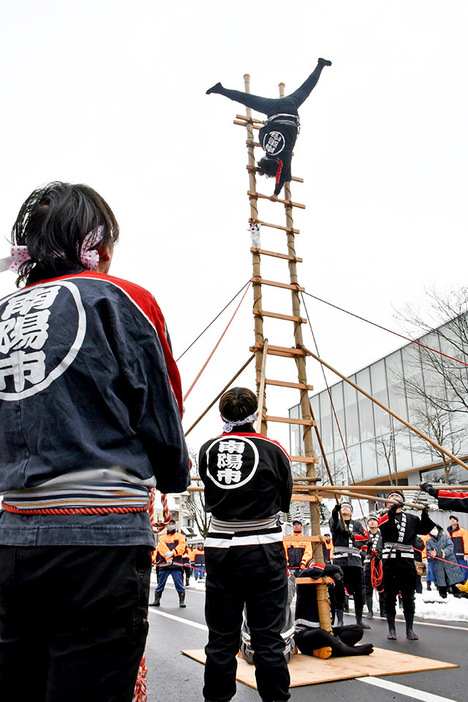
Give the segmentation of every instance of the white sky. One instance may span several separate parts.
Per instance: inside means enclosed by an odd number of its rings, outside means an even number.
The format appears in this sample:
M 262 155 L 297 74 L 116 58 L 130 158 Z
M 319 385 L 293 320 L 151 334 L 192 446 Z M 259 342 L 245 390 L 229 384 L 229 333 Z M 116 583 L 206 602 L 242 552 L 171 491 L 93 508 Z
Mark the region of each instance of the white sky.
M 319 55 L 333 61 L 301 111 L 302 130 L 296 146 L 292 172 L 305 179 L 304 185 L 293 184 L 293 200 L 307 204 L 306 212 L 296 211 L 297 253 L 304 258 L 299 281 L 310 292 L 387 326 L 396 327 L 393 311 L 412 301 L 424 305 L 424 290 L 432 285 L 448 289 L 464 284 L 466 264 L 467 120 L 466 80 L 468 61 L 466 45 L 468 6 L 465 0 L 391 0 L 365 0 L 213 1 L 165 3 L 151 1 L 91 0 L 70 1 L 4 0 L 0 7 L 0 92 L 3 102 L 0 148 L 0 258 L 9 254 L 8 236 L 21 203 L 35 187 L 51 180 L 88 183 L 106 197 L 121 224 L 121 238 L 111 272 L 151 289 L 164 311 L 177 357 L 251 276 L 245 131 L 231 122 L 241 107 L 217 95 L 205 96 L 205 90 L 220 79 L 226 87 L 243 89 L 243 73 L 251 73 L 251 92 L 275 97 L 281 80 L 291 93 L 314 68 Z M 321 355 L 347 375 L 399 346 L 397 339 L 307 299 Z M 253 339 L 250 293 L 204 376 L 186 402 L 187 428 L 247 358 Z M 227 315 L 179 364 L 187 390 L 228 320 Z M 195 447 L 221 429 L 215 410 L 191 436 Z M 293 345 L 292 328 L 286 322 L 265 332 L 272 344 Z M 270 398 L 270 413 L 284 415 L 299 398 L 286 392 Z M 285 237 L 271 229 L 262 231 L 263 248 L 285 251 Z M 260 204 L 260 217 L 282 223 L 282 205 Z M 263 270 L 264 277 L 287 282 L 287 268 L 274 262 Z M 12 291 L 13 273 L 0 276 L 0 295 Z M 265 299 L 265 309 L 289 309 L 288 293 L 272 305 Z M 320 369 L 310 364 L 308 381 L 322 388 Z M 276 371 L 272 363 L 270 377 L 293 377 L 293 368 Z M 259 192 L 272 193 L 272 180 L 259 179 Z M 269 433 L 287 443 L 284 431 L 272 426 Z M 240 381 L 254 387 L 253 367 Z

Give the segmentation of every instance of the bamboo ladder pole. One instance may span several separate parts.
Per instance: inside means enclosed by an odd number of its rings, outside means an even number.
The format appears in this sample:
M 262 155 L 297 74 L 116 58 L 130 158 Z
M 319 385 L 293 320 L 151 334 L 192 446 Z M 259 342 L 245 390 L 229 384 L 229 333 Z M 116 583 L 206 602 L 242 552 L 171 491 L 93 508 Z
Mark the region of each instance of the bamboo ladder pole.
M 292 313 L 298 320 L 302 319 L 297 270 L 297 259 L 296 255 L 292 200 L 290 182 L 284 184 L 284 205 L 285 211 L 288 255 L 291 257 L 288 261 L 290 281 L 297 289 L 291 291 Z M 311 406 L 307 389 L 300 389 L 300 399 L 301 415 L 302 419 L 309 420 L 309 424 L 303 426 L 303 433 L 304 455 L 309 458 L 316 458 L 313 444 Z M 318 584 L 316 589 L 320 626 L 328 632 L 332 631 L 330 612 L 330 605 L 326 584 Z M 311 525 L 311 535 L 316 536 L 321 536 L 319 502 L 309 504 Z M 306 353 L 295 357 L 298 378 L 298 382 L 304 384 L 304 388 L 307 388 Z M 303 348 L 302 321 L 294 321 L 294 335 L 296 348 Z M 320 543 L 314 551 L 315 561 L 320 564 L 324 564 L 323 552 Z M 311 478 L 316 478 L 315 463 L 306 463 L 306 475 Z M 280 82 L 279 87 L 280 97 L 284 97 L 285 84 Z
M 266 412 L 266 391 L 264 383 L 262 397 L 260 397 L 260 393 L 264 351 L 264 342 L 263 319 L 262 314 L 256 314 L 254 318 L 255 354 L 256 381 L 258 405 L 262 407 L 262 412 L 259 416 L 260 434 L 267 435 L 267 423 L 265 418 Z M 250 220 L 255 224 L 258 220 L 258 213 L 256 193 L 255 161 L 254 132 L 251 108 L 246 108 L 247 149 L 248 157 Z M 253 294 L 253 308 L 262 311 L 262 287 L 260 282 L 261 276 L 261 257 L 258 252 L 252 251 L 253 280 L 252 284 Z M 250 74 L 244 74 L 245 93 L 250 93 Z

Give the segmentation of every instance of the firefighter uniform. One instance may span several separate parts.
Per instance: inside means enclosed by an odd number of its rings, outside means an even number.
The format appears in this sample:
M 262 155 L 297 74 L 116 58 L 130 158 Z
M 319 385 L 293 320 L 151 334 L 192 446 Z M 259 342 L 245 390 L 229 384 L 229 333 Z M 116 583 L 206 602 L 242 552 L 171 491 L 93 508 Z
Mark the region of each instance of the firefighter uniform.
M 236 692 L 236 655 L 239 650 L 243 610 L 245 604 L 254 654 L 258 691 L 263 700 L 289 700 L 289 674 L 284 654 L 284 641 L 281 635 L 286 613 L 288 588 L 286 562 L 281 529 L 277 517 L 279 511 L 288 512 L 292 490 L 292 481 L 289 456 L 278 443 L 256 433 L 251 424 L 243 424 L 241 432 L 229 432 L 207 442 L 200 450 L 199 471 L 205 486 L 206 510 L 213 515 L 210 531 L 205 541 L 205 554 L 207 579 L 205 612 L 209 633 L 206 656 L 204 696 L 206 700 L 230 700 Z

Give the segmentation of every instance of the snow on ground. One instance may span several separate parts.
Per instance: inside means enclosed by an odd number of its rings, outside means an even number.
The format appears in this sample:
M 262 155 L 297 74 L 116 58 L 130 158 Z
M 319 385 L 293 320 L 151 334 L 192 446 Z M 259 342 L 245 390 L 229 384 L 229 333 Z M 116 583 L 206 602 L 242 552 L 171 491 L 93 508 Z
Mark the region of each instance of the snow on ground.
M 440 620 L 444 622 L 468 622 L 468 598 L 456 598 L 449 593 L 446 599 L 441 598 L 438 592 L 433 590 L 429 591 L 424 590 L 423 594 L 416 594 L 416 617 L 423 619 L 433 619 Z

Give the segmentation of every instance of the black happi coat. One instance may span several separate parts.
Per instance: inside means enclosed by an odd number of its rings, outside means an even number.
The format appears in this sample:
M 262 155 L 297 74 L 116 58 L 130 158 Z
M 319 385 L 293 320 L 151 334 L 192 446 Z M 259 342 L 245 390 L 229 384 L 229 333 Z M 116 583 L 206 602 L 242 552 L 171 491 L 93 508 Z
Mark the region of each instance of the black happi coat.
M 257 520 L 273 516 L 280 511 L 289 512 L 292 489 L 292 481 L 289 456 L 279 443 L 256 433 L 249 425 L 245 425 L 242 432 L 227 433 L 205 443 L 200 450 L 199 459 L 199 473 L 205 485 L 205 508 L 217 519 L 229 521 Z
M 276 175 L 276 183 L 274 193 L 278 196 L 285 182 L 291 181 L 291 164 L 294 146 L 297 138 L 299 119 L 297 115 L 289 114 L 279 114 L 271 116 L 263 127 L 260 130 L 259 135 L 260 143 L 267 156 L 276 158 L 278 161 L 278 169 Z
M 359 550 L 367 541 L 368 537 L 363 525 L 359 521 L 351 520 L 345 521 L 346 529 L 339 515 L 339 511 L 335 505 L 329 523 L 334 547 L 333 562 L 341 567 L 362 567 L 362 562 Z M 341 549 L 353 549 L 352 552 L 345 552 Z
M 401 512 L 397 514 L 395 510 L 391 509 L 379 519 L 379 528 L 383 538 L 384 546 L 382 558 L 384 568 L 399 565 L 407 566 L 414 569 L 414 552 L 413 548 L 416 544 L 418 534 L 423 535 L 428 534 L 435 525 L 428 515 L 427 509 L 422 511 L 421 518 L 411 514 Z M 404 532 L 401 534 L 402 525 L 404 525 Z M 398 554 L 399 549 L 403 550 Z

